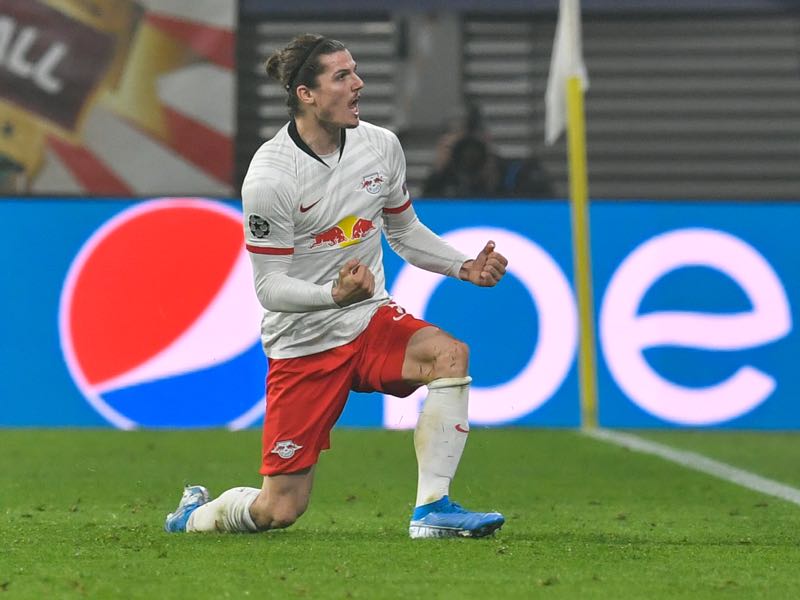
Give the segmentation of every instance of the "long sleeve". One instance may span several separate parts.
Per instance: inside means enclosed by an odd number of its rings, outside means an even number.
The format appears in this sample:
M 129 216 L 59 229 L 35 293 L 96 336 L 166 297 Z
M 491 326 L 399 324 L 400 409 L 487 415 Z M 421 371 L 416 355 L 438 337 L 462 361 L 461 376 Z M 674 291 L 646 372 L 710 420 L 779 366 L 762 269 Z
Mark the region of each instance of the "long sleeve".
M 425 226 L 418 218 L 411 204 L 409 203 L 399 212 L 384 212 L 384 228 L 388 242 L 394 251 L 409 263 L 423 269 L 457 278 L 462 265 L 470 258 L 455 249 Z
M 333 301 L 332 294 L 333 281 L 322 286 L 291 277 L 287 274 L 292 261 L 291 256 L 286 256 L 266 254 L 258 254 L 250 252 L 250 257 L 253 264 L 257 297 L 264 308 L 274 312 L 310 312 L 340 307 Z
M 410 264 L 429 271 L 457 278 L 461 267 L 469 258 L 448 244 L 424 225 L 418 218 L 413 208 L 406 184 L 406 171 L 405 158 L 400 142 L 394 134 L 390 134 L 385 152 L 391 183 L 383 213 L 386 238 L 393 250 Z

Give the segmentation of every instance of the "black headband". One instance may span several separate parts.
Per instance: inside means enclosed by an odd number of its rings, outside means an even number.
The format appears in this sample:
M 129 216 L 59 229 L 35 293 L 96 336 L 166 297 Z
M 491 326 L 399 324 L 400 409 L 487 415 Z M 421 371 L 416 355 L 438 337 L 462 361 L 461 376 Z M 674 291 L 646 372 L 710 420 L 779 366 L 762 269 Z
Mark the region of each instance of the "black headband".
M 299 75 L 301 71 L 305 68 L 306 64 L 317 49 L 326 39 L 322 37 L 315 42 L 315 43 L 310 49 L 305 56 L 298 69 L 294 71 L 288 83 L 285 87 L 286 91 L 290 91 L 293 85 L 295 80 Z

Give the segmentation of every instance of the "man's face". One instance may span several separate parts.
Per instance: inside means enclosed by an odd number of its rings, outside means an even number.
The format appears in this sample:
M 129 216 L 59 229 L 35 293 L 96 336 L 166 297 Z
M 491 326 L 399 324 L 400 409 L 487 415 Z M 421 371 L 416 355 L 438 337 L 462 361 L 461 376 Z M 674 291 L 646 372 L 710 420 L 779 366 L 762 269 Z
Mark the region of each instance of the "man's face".
M 356 74 L 356 64 L 349 51 L 343 50 L 330 54 L 320 55 L 319 60 L 324 70 L 317 77 L 317 87 L 310 91 L 314 101 L 311 109 L 319 122 L 342 128 L 353 128 L 359 125 L 359 110 L 358 103 L 361 90 L 364 84 L 361 78 Z

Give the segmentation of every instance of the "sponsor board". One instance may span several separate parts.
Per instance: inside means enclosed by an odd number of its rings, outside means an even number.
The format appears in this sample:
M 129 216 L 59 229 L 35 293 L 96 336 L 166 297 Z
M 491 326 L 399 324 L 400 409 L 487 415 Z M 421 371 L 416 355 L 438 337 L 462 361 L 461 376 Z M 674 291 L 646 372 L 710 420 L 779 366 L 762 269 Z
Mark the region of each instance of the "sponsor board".
M 179 198 L 135 202 L 122 200 L 4 200 L 0 205 L 0 220 L 8 232 L 0 241 L 2 269 L 0 352 L 6 375 L 0 379 L 0 426 L 243 427 L 259 424 L 263 412 L 265 364 L 259 340 L 259 306 L 253 291 L 248 258 L 242 246 L 242 216 L 237 202 Z M 800 391 L 793 367 L 799 344 L 795 331 L 800 297 L 800 239 L 800 204 L 605 203 L 592 205 L 593 274 L 597 332 L 600 423 L 612 427 L 659 427 L 800 428 L 800 412 L 794 401 Z M 577 302 L 573 288 L 569 209 L 566 202 L 422 201 L 415 204 L 423 222 L 465 253 L 474 254 L 491 238 L 510 260 L 509 275 L 497 289 L 484 290 L 411 267 L 386 248 L 386 284 L 395 300 L 409 312 L 436 324 L 470 344 L 472 386 L 470 420 L 473 425 L 578 426 L 580 417 L 576 361 L 578 341 Z M 412 428 L 425 390 L 402 400 L 378 394 L 352 394 L 339 425 Z

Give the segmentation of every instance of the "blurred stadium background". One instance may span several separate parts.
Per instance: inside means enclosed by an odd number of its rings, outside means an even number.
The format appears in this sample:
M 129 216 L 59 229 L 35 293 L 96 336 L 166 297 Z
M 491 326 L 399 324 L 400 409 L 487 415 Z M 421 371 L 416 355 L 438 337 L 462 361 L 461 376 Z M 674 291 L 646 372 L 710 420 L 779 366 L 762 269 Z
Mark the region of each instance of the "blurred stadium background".
M 667 1 L 625 2 L 598 0 L 584 3 L 583 44 L 592 86 L 586 100 L 591 185 L 593 198 L 674 199 L 796 199 L 799 180 L 800 84 L 798 77 L 798 4 L 791 1 Z M 477 106 L 500 153 L 510 158 L 540 157 L 552 179 L 558 197 L 567 197 L 563 143 L 550 149 L 543 145 L 544 101 L 557 9 L 555 2 L 502 0 L 489 3 L 466 1 L 393 4 L 383 13 L 375 2 L 368 13 L 339 10 L 297 15 L 298 2 L 276 7 L 254 1 L 241 4 L 248 17 L 239 28 L 237 174 L 241 178 L 254 148 L 284 123 L 283 90 L 266 79 L 261 65 L 268 54 L 299 30 L 324 30 L 349 42 L 368 83 L 363 114 L 402 135 L 406 147 L 410 187 L 418 191 L 433 162 L 437 138 L 468 104 Z

